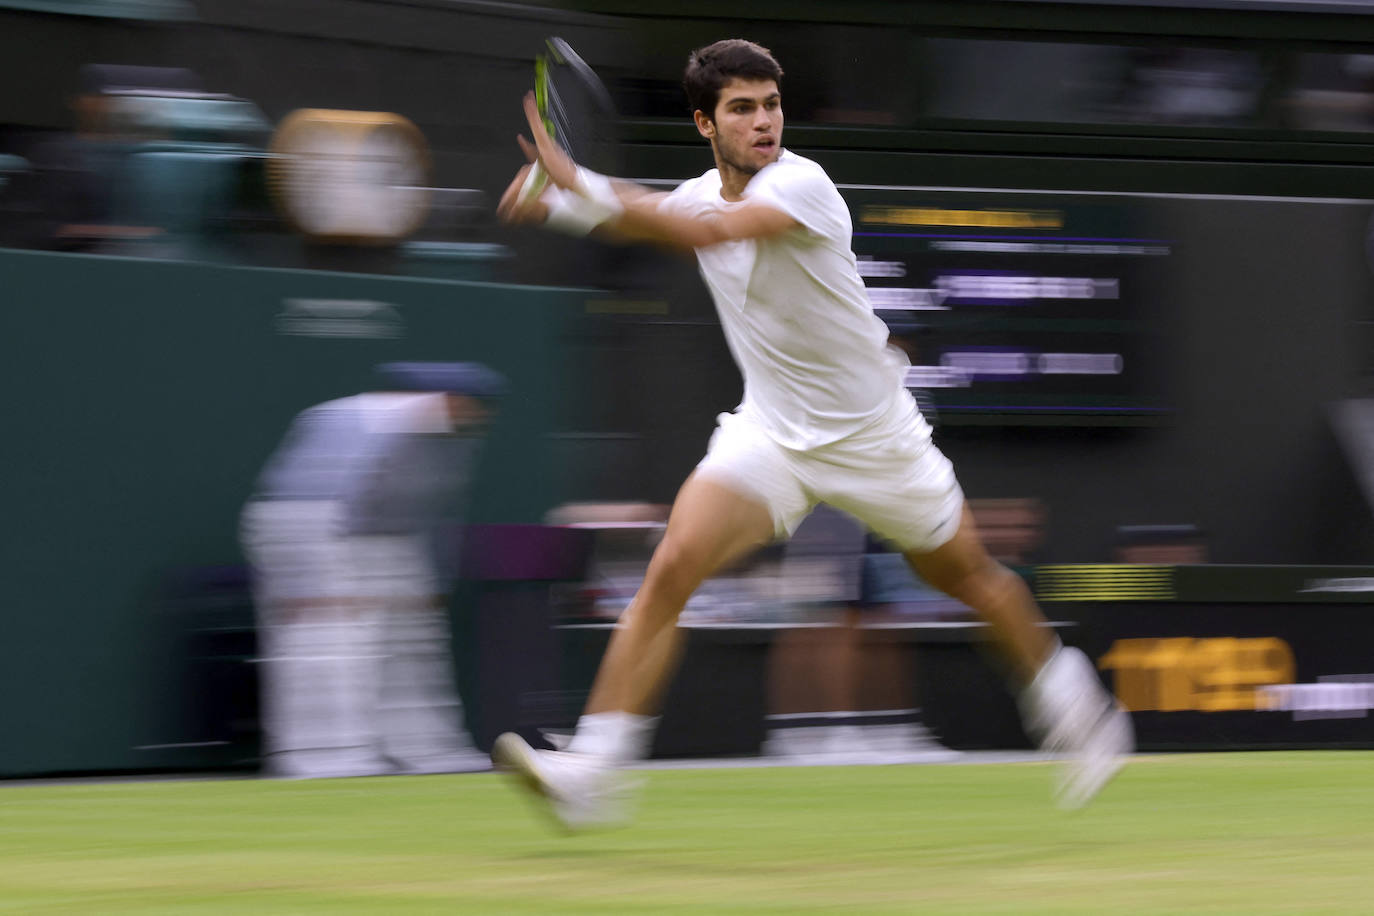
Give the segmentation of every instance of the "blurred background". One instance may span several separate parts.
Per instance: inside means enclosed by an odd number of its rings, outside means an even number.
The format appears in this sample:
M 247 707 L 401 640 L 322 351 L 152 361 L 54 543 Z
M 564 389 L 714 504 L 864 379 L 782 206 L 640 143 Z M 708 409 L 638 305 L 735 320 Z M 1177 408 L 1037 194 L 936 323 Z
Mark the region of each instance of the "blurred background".
M 256 628 L 236 520 L 290 419 L 310 405 L 366 390 L 382 360 L 457 360 L 490 367 L 508 382 L 446 548 L 455 577 L 449 601 L 464 722 L 479 747 L 505 727 L 531 733 L 572 723 L 612 621 L 634 588 L 676 488 L 702 454 L 717 413 L 736 404 L 741 386 L 694 265 L 669 254 L 498 226 L 493 205 L 519 165 L 520 104 L 547 36 L 564 37 L 607 83 L 618 115 L 598 169 L 668 188 L 711 167 L 678 85 L 688 50 L 725 36 L 744 36 L 770 47 L 785 69 L 786 145 L 824 165 L 851 207 L 857 255 L 875 307 L 913 361 L 909 382 L 956 466 L 993 552 L 1031 578 L 1056 625 L 1090 651 L 1134 712 L 1144 747 L 1374 745 L 1363 691 L 1329 704 L 1318 685 L 1368 681 L 1374 558 L 1370 222 L 1374 189 L 1374 4 L 1343 2 L 778 2 L 697 4 L 440 0 L 0 0 L 0 295 L 7 397 L 1 775 L 258 767 Z M 981 628 L 908 576 L 893 555 L 843 518 L 820 514 L 801 537 L 704 588 L 688 608 L 694 643 L 657 749 L 660 754 L 759 753 L 787 723 L 920 726 L 951 748 L 1024 745 L 998 673 L 980 659 Z M 957 733 L 960 705 L 1002 703 L 975 733 Z M 709 741 L 696 722 L 709 714 L 737 723 Z M 1296 717 L 1299 694 L 1326 714 Z

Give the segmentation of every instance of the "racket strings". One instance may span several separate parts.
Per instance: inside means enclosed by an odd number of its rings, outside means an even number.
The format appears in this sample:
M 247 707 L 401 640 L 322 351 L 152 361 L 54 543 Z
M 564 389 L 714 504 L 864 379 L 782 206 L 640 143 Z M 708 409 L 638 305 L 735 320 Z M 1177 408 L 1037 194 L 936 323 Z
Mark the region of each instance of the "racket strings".
M 539 55 L 536 59 L 536 103 L 550 136 L 575 158 L 586 152 L 579 141 L 581 135 L 575 128 L 575 121 L 571 107 L 558 87 L 556 76 L 560 69 L 558 60 L 552 63 L 549 58 Z
M 596 165 L 603 156 L 605 144 L 609 142 L 608 123 L 615 116 L 609 93 L 594 72 L 562 39 L 552 38 L 546 42 L 547 52 L 535 55 L 536 103 L 549 135 L 579 163 Z
M 555 136 L 570 152 L 574 152 L 572 141 L 574 134 L 572 130 L 572 120 L 562 96 L 558 91 L 555 84 L 551 82 L 548 89 L 548 116 L 554 125 L 557 132 Z

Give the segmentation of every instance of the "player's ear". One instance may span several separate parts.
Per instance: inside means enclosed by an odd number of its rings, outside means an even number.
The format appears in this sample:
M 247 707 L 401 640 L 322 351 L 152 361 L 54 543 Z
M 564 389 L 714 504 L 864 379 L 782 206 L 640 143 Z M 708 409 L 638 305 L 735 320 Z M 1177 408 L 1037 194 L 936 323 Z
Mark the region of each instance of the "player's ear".
M 715 125 L 712 119 L 703 111 L 698 109 L 693 112 L 694 121 L 699 132 L 704 138 L 711 139 L 715 136 Z

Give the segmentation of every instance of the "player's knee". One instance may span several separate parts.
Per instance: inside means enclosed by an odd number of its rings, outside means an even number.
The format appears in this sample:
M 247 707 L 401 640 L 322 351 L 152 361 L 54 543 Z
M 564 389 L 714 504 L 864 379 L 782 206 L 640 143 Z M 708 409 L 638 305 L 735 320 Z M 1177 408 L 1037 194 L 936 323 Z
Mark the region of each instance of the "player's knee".
M 1003 595 L 1017 587 L 1020 581 L 1016 574 L 996 560 L 985 555 L 976 562 L 952 572 L 944 581 L 931 584 L 967 605 L 976 608 L 999 600 Z
M 974 607 L 1002 606 L 1021 597 L 1020 593 L 1026 591 L 1026 585 L 1019 575 L 996 560 L 989 558 L 986 563 L 973 573 L 969 585 L 971 600 L 965 602 Z
M 706 552 L 681 541 L 665 539 L 655 551 L 642 587 L 662 596 L 677 601 L 685 602 L 700 584 L 708 573 Z

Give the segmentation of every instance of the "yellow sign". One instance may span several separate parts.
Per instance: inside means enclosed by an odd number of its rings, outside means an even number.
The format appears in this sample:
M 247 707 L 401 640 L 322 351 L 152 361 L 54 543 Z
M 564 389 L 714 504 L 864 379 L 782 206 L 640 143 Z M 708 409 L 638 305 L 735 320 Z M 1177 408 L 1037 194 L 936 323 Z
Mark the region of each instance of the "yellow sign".
M 1115 672 L 1115 692 L 1123 704 L 1132 711 L 1190 711 L 1213 712 L 1271 708 L 1261 697 L 1260 687 L 1292 683 L 1295 675 L 1294 653 L 1284 640 L 1274 637 L 1250 638 L 1182 638 L 1146 638 L 1117 640 L 1097 664 L 1100 668 Z
M 1174 567 L 1165 565 L 1139 564 L 1073 564 L 1069 565 L 1048 565 L 1037 568 L 1035 580 L 1036 597 L 1042 601 L 1103 601 L 1170 600 L 1175 597 L 1174 582 Z
M 868 206 L 862 212 L 862 222 L 870 224 L 994 228 L 1063 229 L 1064 219 L 1063 212 L 1051 210 L 955 209 L 928 207 Z

